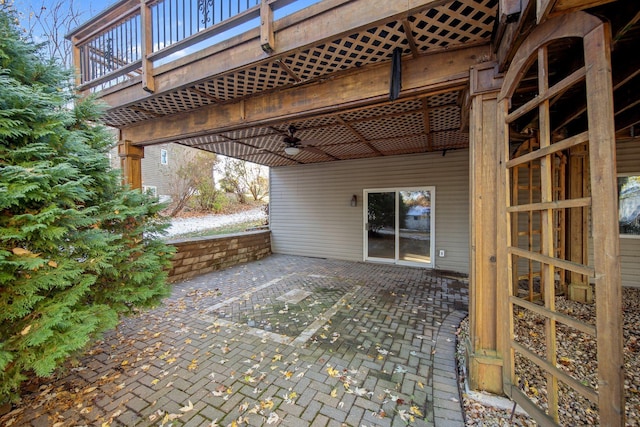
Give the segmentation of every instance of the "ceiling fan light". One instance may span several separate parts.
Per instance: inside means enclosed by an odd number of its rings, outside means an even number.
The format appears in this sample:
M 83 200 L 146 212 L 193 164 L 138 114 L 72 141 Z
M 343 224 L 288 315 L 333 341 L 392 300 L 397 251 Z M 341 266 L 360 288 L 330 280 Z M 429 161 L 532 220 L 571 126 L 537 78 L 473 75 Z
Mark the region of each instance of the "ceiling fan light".
M 285 147 L 284 151 L 287 155 L 294 156 L 298 154 L 299 154 L 300 150 L 298 147 L 292 146 L 288 146 L 290 147 Z

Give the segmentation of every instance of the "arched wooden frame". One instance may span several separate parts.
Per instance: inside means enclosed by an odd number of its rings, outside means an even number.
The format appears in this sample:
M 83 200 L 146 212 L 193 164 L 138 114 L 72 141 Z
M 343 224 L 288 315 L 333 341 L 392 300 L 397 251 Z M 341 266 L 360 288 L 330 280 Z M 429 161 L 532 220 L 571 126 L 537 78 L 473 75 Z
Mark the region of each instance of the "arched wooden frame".
M 608 26 L 592 15 L 577 12 L 548 20 L 535 29 L 520 47 L 504 79 L 503 88 L 498 98 L 498 126 L 503 147 L 499 155 L 498 200 L 499 204 L 498 231 L 498 304 L 506 313 L 506 332 L 502 343 L 504 391 L 533 416 L 540 425 L 555 425 L 559 424 L 558 403 L 558 380 L 598 406 L 601 425 L 624 426 L 624 411 L 621 289 L 617 219 L 613 93 L 611 80 L 610 37 Z M 514 255 L 540 262 L 542 276 L 546 283 L 554 283 L 554 272 L 557 268 L 588 276 L 596 288 L 596 326 L 586 324 L 556 311 L 553 286 L 547 287 L 543 307 L 513 296 L 512 259 Z M 557 257 L 552 243 L 554 211 L 586 206 L 592 210 L 592 240 L 599 243 L 593 249 L 593 266 L 581 264 Z M 587 387 L 557 367 L 556 322 L 563 323 L 582 332 L 597 337 L 598 389 Z M 560 200 L 553 200 L 552 155 L 584 143 L 588 146 L 590 168 L 589 175 L 591 196 Z M 549 106 L 551 99 L 584 80 L 586 89 L 588 131 L 552 143 Z M 584 53 L 584 66 L 549 87 L 547 47 L 550 43 L 566 38 L 582 38 Z M 525 205 L 511 205 L 511 170 L 518 165 L 538 158 L 541 166 L 541 202 Z M 545 319 L 546 356 L 542 358 L 514 340 L 514 306 L 530 310 Z M 509 156 L 509 125 L 535 108 L 538 112 L 540 149 L 512 160 Z M 538 366 L 546 375 L 548 409 L 544 410 L 527 397 L 518 387 L 514 366 L 516 352 Z M 541 219 L 542 246 L 540 252 L 531 252 L 514 246 L 511 237 L 512 213 L 540 211 Z M 538 95 L 510 113 L 510 100 L 528 69 L 537 60 L 538 66 Z

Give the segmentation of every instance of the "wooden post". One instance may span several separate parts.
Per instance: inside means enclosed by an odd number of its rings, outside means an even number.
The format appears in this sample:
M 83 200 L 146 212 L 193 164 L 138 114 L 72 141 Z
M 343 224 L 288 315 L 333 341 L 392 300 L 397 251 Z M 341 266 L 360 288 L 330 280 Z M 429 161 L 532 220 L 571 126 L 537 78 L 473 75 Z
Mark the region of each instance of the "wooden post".
M 610 28 L 605 23 L 590 31 L 584 38 L 584 52 L 587 69 L 586 79 L 588 103 L 589 147 L 589 163 L 591 182 L 593 236 L 594 248 L 594 266 L 597 273 L 595 278 L 598 375 L 598 387 L 600 420 L 602 425 L 615 426 L 625 425 L 623 341 L 622 296 L 617 209 L 617 188 L 613 88 L 611 75 Z
M 141 161 L 144 156 L 144 147 L 131 145 L 130 141 L 121 140 L 118 144 L 118 154 L 121 160 L 121 167 L 123 178 L 123 183 L 128 184 L 131 188 L 142 189 L 142 178 Z
M 152 94 L 155 90 L 155 83 L 153 75 L 153 63 L 147 58 L 153 51 L 152 24 L 152 16 L 150 8 L 146 3 L 146 0 L 140 0 L 141 34 L 142 41 L 141 45 L 142 51 L 142 89 Z
M 496 271 L 497 251 L 497 226 L 498 208 L 496 195 L 497 191 L 498 152 L 502 146 L 498 140 L 497 117 L 497 99 L 502 80 L 495 77 L 498 64 L 489 63 L 476 66 L 471 69 L 470 88 L 471 103 L 469 125 L 470 147 L 470 228 L 471 232 L 469 309 L 470 319 L 470 341 L 467 345 L 467 359 L 470 387 L 476 390 L 483 390 L 503 395 L 502 361 L 501 344 L 504 339 L 502 328 L 504 314 L 499 311 Z
M 588 266 L 588 217 L 587 208 L 569 208 L 569 220 L 568 239 L 570 261 Z M 578 147 L 572 147 L 569 152 L 569 197 L 573 199 L 588 197 L 589 192 L 586 186 L 589 177 L 587 151 L 586 145 Z M 568 272 L 569 279 L 566 291 L 569 299 L 587 303 L 593 303 L 593 294 L 591 286 L 586 276 L 573 272 Z
M 268 1 L 269 0 L 261 0 L 260 15 L 261 47 L 265 53 L 269 54 L 273 53 L 275 49 L 275 42 L 273 22 L 273 11 Z
M 71 41 L 72 41 L 72 51 L 73 55 L 72 57 L 75 70 L 75 82 L 76 86 L 80 86 L 83 82 L 83 73 L 81 61 L 81 53 L 80 49 L 77 44 L 77 38 L 73 37 Z

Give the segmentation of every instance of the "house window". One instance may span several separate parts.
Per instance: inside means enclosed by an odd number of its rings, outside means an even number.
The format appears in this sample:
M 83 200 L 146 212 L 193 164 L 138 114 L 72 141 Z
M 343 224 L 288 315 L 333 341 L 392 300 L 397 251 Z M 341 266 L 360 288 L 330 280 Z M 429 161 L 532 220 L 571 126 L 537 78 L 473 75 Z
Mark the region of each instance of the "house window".
M 168 154 L 166 149 L 161 149 L 160 154 L 160 160 L 162 165 L 167 165 L 168 163 Z
M 622 175 L 618 175 L 618 195 L 619 217 L 619 232 L 621 237 L 640 238 L 640 174 L 626 174 Z

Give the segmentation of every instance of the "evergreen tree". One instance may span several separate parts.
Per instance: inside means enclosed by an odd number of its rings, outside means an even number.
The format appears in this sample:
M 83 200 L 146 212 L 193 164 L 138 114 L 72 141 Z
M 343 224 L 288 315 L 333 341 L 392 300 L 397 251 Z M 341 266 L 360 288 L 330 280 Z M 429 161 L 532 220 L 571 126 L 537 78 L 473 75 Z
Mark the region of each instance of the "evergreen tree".
M 158 239 L 169 224 L 158 212 L 164 207 L 148 195 L 121 187 L 119 174 L 110 170 L 107 153 L 114 141 L 106 129 L 97 122 L 100 112 L 95 100 L 75 99 L 69 84 L 71 75 L 53 63 L 39 59 L 39 47 L 21 39 L 13 12 L 3 6 L 0 16 L 0 403 L 16 396 L 20 385 L 29 375 L 48 376 L 68 358 L 106 330 L 115 326 L 120 316 L 134 312 L 137 308 L 157 305 L 168 292 L 167 271 L 174 250 Z

